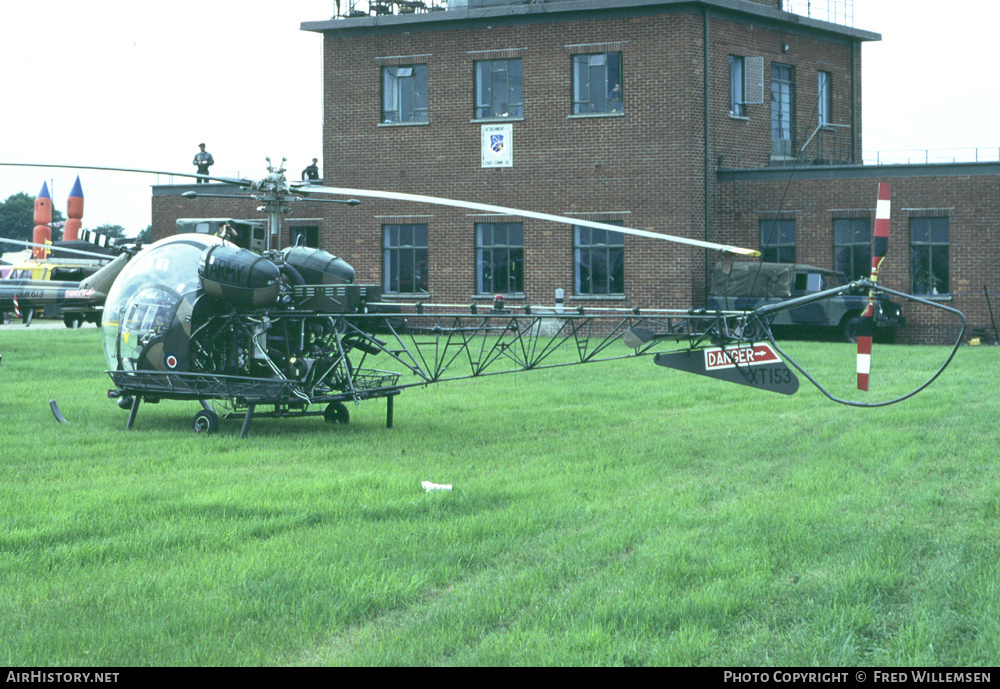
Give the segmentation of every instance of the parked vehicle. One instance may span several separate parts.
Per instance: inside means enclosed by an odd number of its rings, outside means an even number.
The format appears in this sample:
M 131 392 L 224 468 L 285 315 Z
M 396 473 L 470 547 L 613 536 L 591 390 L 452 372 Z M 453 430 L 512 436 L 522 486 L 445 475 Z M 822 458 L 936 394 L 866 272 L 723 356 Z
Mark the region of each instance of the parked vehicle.
M 42 282 L 52 285 L 52 289 L 72 289 L 79 282 L 98 271 L 106 262 L 68 258 L 41 259 L 28 259 L 5 267 L 4 286 L 16 284 L 12 281 L 25 281 Z M 67 327 L 78 327 L 85 322 L 100 324 L 102 310 L 97 305 L 70 309 L 53 301 L 39 308 L 33 316 L 51 319 L 62 319 Z M 19 293 L 23 301 L 22 306 L 31 307 L 31 298 L 25 299 L 26 294 Z M 28 322 L 28 318 L 26 314 L 23 318 Z M 9 312 L 6 317 L 11 317 Z
M 776 303 L 848 284 L 848 279 L 843 273 L 802 264 L 768 263 L 734 263 L 727 274 L 719 262 L 712 269 L 708 308 L 727 310 L 752 310 L 769 303 Z M 772 325 L 776 331 L 801 334 L 825 331 L 838 339 L 855 342 L 857 325 L 867 304 L 868 293 L 860 293 L 835 296 L 776 313 Z M 875 335 L 880 341 L 891 342 L 895 340 L 897 329 L 905 326 L 905 318 L 902 314 L 901 306 L 882 295 L 877 295 L 874 312 Z

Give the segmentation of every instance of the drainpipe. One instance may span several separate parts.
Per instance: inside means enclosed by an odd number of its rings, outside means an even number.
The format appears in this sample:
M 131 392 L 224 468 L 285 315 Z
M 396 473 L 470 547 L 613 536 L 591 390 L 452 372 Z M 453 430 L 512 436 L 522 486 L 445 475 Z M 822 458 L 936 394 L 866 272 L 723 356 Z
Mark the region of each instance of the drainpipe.
M 704 241 L 710 242 L 710 197 L 711 165 L 710 132 L 710 85 L 709 74 L 710 66 L 709 59 L 710 55 L 709 46 L 709 25 L 708 6 L 703 6 L 703 55 L 704 141 Z M 710 271 L 710 250 L 705 248 L 704 285 L 704 305 L 708 304 Z
M 856 60 L 857 54 L 860 44 L 858 40 L 851 40 L 851 47 L 850 61 L 851 79 L 851 141 L 852 163 L 856 165 L 860 163 L 858 152 L 858 130 L 856 80 L 856 73 L 857 67 Z

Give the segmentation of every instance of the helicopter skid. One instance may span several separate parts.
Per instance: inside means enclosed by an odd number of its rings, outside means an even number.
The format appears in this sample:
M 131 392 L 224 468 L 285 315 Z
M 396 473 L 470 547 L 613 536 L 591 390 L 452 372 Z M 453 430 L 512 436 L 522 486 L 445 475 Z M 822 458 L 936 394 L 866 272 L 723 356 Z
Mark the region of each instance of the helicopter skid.
M 207 403 L 210 399 L 227 401 L 235 411 L 244 413 L 243 427 L 240 434 L 241 439 L 247 435 L 252 418 L 277 418 L 323 416 L 329 421 L 346 422 L 347 414 L 344 402 L 387 398 L 386 428 L 392 428 L 394 409 L 393 398 L 403 390 L 394 386 L 399 377 L 396 373 L 371 369 L 355 372 L 352 391 L 307 396 L 297 381 L 282 379 L 264 379 L 240 376 L 148 371 L 107 371 L 118 389 L 108 391 L 109 398 L 127 400 L 130 412 L 126 428 L 133 429 L 140 402 L 156 403 L 163 399 L 199 401 L 205 409 L 195 417 L 195 430 L 213 432 L 217 426 L 218 418 Z M 262 411 L 257 408 L 262 405 L 273 406 L 272 411 Z M 327 405 L 327 411 L 318 411 L 314 405 Z

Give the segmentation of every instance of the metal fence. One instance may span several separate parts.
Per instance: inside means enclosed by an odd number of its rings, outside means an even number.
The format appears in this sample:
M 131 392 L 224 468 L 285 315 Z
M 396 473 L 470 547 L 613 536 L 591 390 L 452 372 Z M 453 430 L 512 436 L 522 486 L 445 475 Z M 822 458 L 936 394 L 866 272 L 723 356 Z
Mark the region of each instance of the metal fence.
M 854 0 L 783 0 L 782 7 L 784 11 L 822 21 L 853 27 L 854 23 Z
M 334 0 L 334 18 L 345 18 L 416 13 L 429 11 L 460 10 L 511 5 L 537 4 L 566 1 L 564 0 Z M 781 9 L 787 12 L 819 20 L 846 26 L 853 26 L 854 18 L 854 0 L 783 0 Z
M 945 164 L 979 162 L 1000 162 L 1000 147 L 972 147 L 966 148 L 919 149 L 877 151 L 865 151 L 863 155 L 864 163 L 870 165 L 934 164 Z

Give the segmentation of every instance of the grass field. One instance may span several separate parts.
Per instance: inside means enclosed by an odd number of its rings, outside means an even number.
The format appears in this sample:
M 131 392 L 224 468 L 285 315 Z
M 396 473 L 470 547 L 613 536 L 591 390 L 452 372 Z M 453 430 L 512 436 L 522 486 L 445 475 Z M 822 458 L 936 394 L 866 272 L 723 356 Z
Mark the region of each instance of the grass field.
M 336 428 L 317 419 L 255 420 L 250 437 L 239 441 L 239 422 L 229 421 L 212 437 L 188 431 L 197 404 L 173 402 L 142 406 L 134 431 L 125 431 L 126 413 L 105 397 L 109 385 L 96 330 L 0 330 L 0 662 L 10 666 L 249 665 L 996 665 L 1000 659 L 1000 479 L 995 466 L 1000 425 L 1000 348 L 966 347 L 935 385 L 904 404 L 861 410 L 831 403 L 809 384 L 788 398 L 662 369 L 643 359 L 542 371 L 408 390 L 397 399 L 395 429 L 384 428 L 385 401 L 351 406 L 352 424 Z M 803 342 L 803 363 L 851 360 L 848 346 Z M 875 355 L 925 364 L 943 349 L 886 347 Z M 424 493 L 422 480 L 454 484 L 452 492 Z M 54 398 L 70 425 L 57 424 L 47 407 Z

